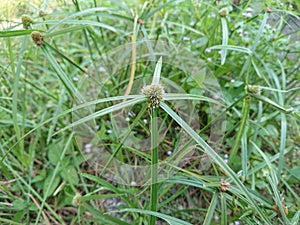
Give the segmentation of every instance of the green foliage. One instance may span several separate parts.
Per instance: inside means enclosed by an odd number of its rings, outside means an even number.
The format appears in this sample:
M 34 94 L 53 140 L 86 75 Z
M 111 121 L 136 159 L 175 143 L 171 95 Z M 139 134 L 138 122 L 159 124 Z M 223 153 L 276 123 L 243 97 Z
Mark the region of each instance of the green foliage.
M 299 178 L 300 174 L 300 90 L 299 86 L 300 50 L 299 34 L 300 28 L 299 1 L 155 1 L 102 1 L 100 6 L 96 1 L 30 1 L 17 0 L 1 4 L 0 57 L 0 224 L 9 224 L 235 224 L 299 224 L 300 218 Z M 144 58 L 135 58 L 141 54 Z M 131 178 L 140 178 L 140 182 Z

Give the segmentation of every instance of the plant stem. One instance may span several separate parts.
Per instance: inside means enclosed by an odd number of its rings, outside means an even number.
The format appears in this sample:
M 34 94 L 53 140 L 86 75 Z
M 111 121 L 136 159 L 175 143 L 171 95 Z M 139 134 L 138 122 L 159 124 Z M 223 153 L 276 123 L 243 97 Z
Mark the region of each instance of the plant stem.
M 151 171 L 151 187 L 150 206 L 150 210 L 156 213 L 157 207 L 158 193 L 157 189 L 158 189 L 157 179 L 158 167 L 157 169 L 158 157 L 158 137 L 157 133 L 158 129 L 157 112 L 157 108 L 153 108 L 155 109 L 152 109 L 151 118 L 151 148 L 152 152 Z M 150 215 L 150 220 L 149 225 L 155 225 L 156 220 L 156 216 Z
M 250 95 L 246 96 L 243 102 L 243 113 L 240 127 L 232 149 L 230 153 L 229 160 L 229 161 L 231 165 L 234 161 L 234 157 L 235 159 L 238 150 L 240 146 L 240 142 L 246 127 L 247 122 L 249 114 L 250 108 Z

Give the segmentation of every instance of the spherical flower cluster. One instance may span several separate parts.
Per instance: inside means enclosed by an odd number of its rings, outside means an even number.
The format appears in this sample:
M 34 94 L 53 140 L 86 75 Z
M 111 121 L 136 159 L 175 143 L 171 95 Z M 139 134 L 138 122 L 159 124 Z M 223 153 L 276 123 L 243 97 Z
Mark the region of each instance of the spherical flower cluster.
M 27 28 L 31 27 L 29 26 L 35 22 L 27 15 L 22 15 L 22 19 L 21 17 L 24 30 L 25 29 L 29 29 Z
M 222 17 L 226 17 L 229 13 L 229 12 L 228 8 L 222 8 L 221 10 L 220 8 L 219 15 Z
M 249 85 L 248 90 L 251 94 L 258 94 L 259 96 L 261 89 L 260 91 L 260 87 L 255 85 Z
M 165 92 L 163 86 L 160 84 L 150 84 L 152 85 L 148 85 L 144 87 L 143 86 L 142 92 L 148 99 L 148 106 L 151 108 L 157 108 L 159 105 L 163 100 L 163 96 Z
M 34 41 L 37 46 L 38 46 L 42 45 L 44 40 L 43 37 L 43 35 L 39 32 L 35 31 L 31 33 L 32 40 Z

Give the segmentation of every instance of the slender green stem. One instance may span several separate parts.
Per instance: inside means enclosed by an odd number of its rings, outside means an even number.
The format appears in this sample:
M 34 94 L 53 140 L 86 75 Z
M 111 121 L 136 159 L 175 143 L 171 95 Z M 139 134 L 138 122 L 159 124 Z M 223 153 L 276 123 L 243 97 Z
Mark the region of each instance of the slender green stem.
M 157 112 L 157 108 L 153 108 L 155 109 L 152 109 L 151 128 L 151 148 L 152 152 L 151 173 L 151 187 L 150 206 L 150 210 L 155 212 L 157 210 L 158 194 L 157 174 L 158 172 L 158 132 L 157 134 L 158 129 Z M 156 216 L 150 215 L 150 220 L 149 224 L 151 225 L 155 225 L 156 220 Z
M 285 113 L 281 112 L 281 126 L 280 143 L 280 153 L 278 163 L 278 168 L 277 172 L 278 180 L 281 176 L 281 174 L 284 167 L 284 154 L 286 146 L 287 130 L 287 121 Z
M 246 97 L 243 101 L 243 112 L 242 119 L 238 134 L 237 133 L 237 138 L 236 138 L 232 149 L 230 154 L 229 161 L 231 163 L 233 162 L 239 148 L 241 139 L 245 130 L 245 129 L 247 122 L 248 117 L 250 108 L 250 96 L 246 96 Z
M 226 19 L 223 17 L 221 18 L 222 34 L 222 45 L 228 45 L 228 28 Z M 227 49 L 222 49 L 221 52 L 221 64 L 222 66 L 225 62 L 227 54 Z
M 242 111 L 243 113 L 240 127 L 232 149 L 231 152 L 229 159 L 229 163 L 232 164 L 239 148 L 240 147 L 240 143 L 244 134 L 245 131 L 246 133 L 246 127 L 250 109 L 250 102 L 251 98 L 249 94 L 248 96 L 249 75 L 250 63 L 251 58 L 250 55 L 247 59 L 247 60 L 242 69 L 242 72 L 246 70 L 245 80 L 246 88 L 245 92 L 246 96 L 243 101 L 243 106 Z M 241 143 L 244 144 L 246 143 Z M 244 171 L 245 173 L 245 168 Z

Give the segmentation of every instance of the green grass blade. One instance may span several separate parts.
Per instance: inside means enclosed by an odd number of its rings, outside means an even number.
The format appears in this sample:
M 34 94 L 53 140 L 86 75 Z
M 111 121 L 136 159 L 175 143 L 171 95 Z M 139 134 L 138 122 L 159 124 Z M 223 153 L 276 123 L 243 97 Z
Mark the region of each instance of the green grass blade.
M 111 215 L 106 214 L 108 213 L 103 213 L 97 209 L 96 209 L 85 203 L 80 207 L 91 213 L 97 220 L 98 225 L 99 224 L 112 225 L 132 225 L 128 223 L 124 221 L 123 221 L 116 217 Z M 99 223 L 100 222 L 102 223 Z
M 242 166 L 243 176 L 246 178 L 248 174 L 248 164 L 249 160 L 248 155 L 248 150 L 247 135 L 247 131 L 248 129 L 246 128 L 243 133 L 241 140 L 241 150 Z
M 204 101 L 215 104 L 223 106 L 226 106 L 220 102 L 222 101 L 216 101 L 215 99 L 207 97 L 208 96 L 197 95 L 189 94 L 183 93 L 185 94 L 175 93 L 166 93 L 164 96 L 164 100 L 168 101 L 175 100 L 189 100 Z
M 66 20 L 58 21 L 54 20 L 52 21 L 46 20 L 48 21 L 41 22 L 36 24 L 55 24 L 50 30 L 58 24 L 61 24 L 76 25 L 81 29 L 80 25 L 97 27 L 104 28 L 113 32 L 118 33 L 121 31 L 116 29 L 112 26 L 110 26 L 106 24 L 100 23 L 96 21 L 88 20 Z M 54 32 L 56 33 L 52 32 L 50 34 L 49 29 L 44 35 L 49 37 L 59 35 L 65 33 L 67 33 L 62 30 Z M 68 32 L 70 32 L 69 30 Z
M 192 32 L 199 35 L 204 36 L 206 35 L 198 30 L 186 25 L 176 22 L 170 21 L 165 22 L 170 26 L 171 25 L 177 26 Z
M 284 167 L 284 154 L 286 146 L 287 130 L 287 123 L 286 114 L 282 112 L 280 115 L 281 115 L 281 123 L 280 140 L 280 148 L 279 152 L 280 152 L 278 163 L 278 168 L 277 173 L 278 179 L 281 175 L 282 171 Z
M 227 222 L 227 208 L 226 197 L 224 193 L 221 193 L 220 197 L 221 199 L 221 225 L 225 225 L 229 224 Z
M 226 18 L 222 17 L 221 17 L 222 33 L 222 44 L 223 46 L 227 46 L 228 44 L 228 28 Z M 221 52 L 221 64 L 222 66 L 225 62 L 227 54 L 227 49 L 222 49 Z
M 47 58 L 50 64 L 53 68 L 56 71 L 57 75 L 64 85 L 68 91 L 71 96 L 75 96 L 78 100 L 84 102 L 84 99 L 69 78 L 62 69 L 59 65 L 49 49 L 46 45 L 42 45 L 41 48 L 41 49 Z
M 141 102 L 146 100 L 146 97 L 142 96 L 140 96 L 134 99 L 129 100 L 125 102 L 122 102 L 118 104 L 108 107 L 93 113 L 74 122 L 66 126 L 57 132 L 52 135 L 56 135 L 66 130 L 82 124 L 97 118 L 102 116 L 119 110 L 133 105 Z
M 284 203 L 279 194 L 278 189 L 277 183 L 274 183 L 272 179 L 271 180 L 270 176 L 267 176 L 267 178 L 269 182 L 274 195 L 274 197 L 276 204 L 278 207 L 282 218 L 284 222 L 284 224 L 291 224 L 285 213 L 285 211 L 283 207 L 284 207 L 283 204 Z
M 81 12 L 74 13 L 58 22 L 56 20 L 56 24 L 50 28 L 47 32 L 48 33 L 49 33 L 53 32 L 56 28 L 62 24 L 66 23 L 66 22 L 71 20 L 73 18 L 81 16 L 85 16 L 92 15 L 96 12 L 110 11 L 110 8 L 104 7 L 98 7 L 96 8 L 90 8 L 85 10 L 79 11 Z M 79 19 L 78 21 L 80 21 Z
M 216 45 L 209 48 L 212 50 L 218 49 L 222 50 L 224 49 L 229 50 L 245 53 L 249 55 L 252 55 L 252 51 L 249 49 L 244 47 L 229 45 L 224 45 L 226 46 L 220 45 Z
M 25 225 L 22 223 L 14 222 L 13 220 L 2 218 L 0 216 L 0 222 L 3 222 L 3 224 L 16 225 Z
M 60 51 L 46 42 L 43 44 L 48 45 L 46 46 L 57 54 L 62 58 L 64 59 L 72 65 L 73 65 L 78 69 L 84 73 L 87 73 L 87 71 L 86 71 L 79 66 L 78 64 L 73 61 L 68 57 L 65 55 Z
M 281 178 L 281 182 L 284 184 L 295 200 L 296 202 L 297 207 L 296 205 L 296 207 L 300 208 L 300 196 L 298 194 L 298 192 L 297 194 L 295 189 L 294 191 L 290 185 L 289 185 L 287 181 L 284 180 L 284 178 Z
M 280 110 L 285 113 L 291 113 L 293 112 L 293 108 L 286 108 L 278 104 L 272 100 L 264 96 L 258 95 L 249 94 L 251 95 L 250 96 L 255 98 L 263 102 L 267 103 L 271 105 L 275 108 Z
M 126 194 L 130 193 L 130 191 L 126 189 L 124 189 L 120 187 L 116 187 L 110 183 L 103 179 L 99 177 L 84 173 L 81 174 L 81 175 L 86 178 L 90 180 L 95 182 L 97 184 L 102 186 L 107 190 L 109 190 L 115 193 L 120 195 L 125 202 L 131 207 L 135 207 L 135 206 L 131 200 L 124 194 Z
M 45 31 L 34 29 L 30 29 L 32 30 L 8 30 L 0 31 L 0 38 L 4 38 L 13 37 L 27 35 L 31 34 L 34 31 L 43 32 Z
M 86 202 L 92 200 L 101 200 L 109 198 L 118 197 L 124 195 L 122 194 L 100 194 L 96 195 L 98 194 L 94 195 L 93 194 L 89 195 L 82 196 L 77 200 L 80 202 Z
M 217 201 L 219 193 L 217 192 L 215 192 L 213 196 L 210 204 L 206 214 L 205 219 L 203 223 L 203 225 L 210 225 L 215 212 L 216 204 L 217 206 Z
M 81 25 L 70 26 L 72 27 L 65 28 L 61 30 L 50 33 L 45 33 L 44 37 L 47 38 L 53 37 L 61 35 L 68 33 L 72 33 L 76 31 L 84 29 L 88 27 L 88 25 L 84 25 L 80 24 Z
M 168 215 L 160 213 L 147 210 L 136 209 L 132 208 L 126 208 L 128 209 L 123 209 L 117 212 L 132 212 L 141 213 L 154 216 L 162 219 L 166 221 L 168 224 L 173 225 L 192 225 L 192 224 Z
M 146 20 L 152 16 L 156 13 L 158 12 L 165 7 L 172 3 L 173 3 L 177 2 L 175 0 L 171 0 L 169 1 L 168 1 L 160 5 L 150 12 L 142 16 L 142 19 Z
M 292 114 L 296 119 L 300 121 L 300 113 L 294 112 L 292 112 Z
M 161 69 L 162 65 L 162 57 L 160 57 L 156 65 L 155 70 L 153 76 L 152 84 L 159 84 L 160 78 Z
M 257 35 L 254 41 L 253 45 L 251 49 L 253 51 L 255 51 L 257 46 L 258 46 L 259 42 L 259 40 L 260 40 L 263 33 L 263 31 L 267 23 L 267 21 L 269 17 L 269 13 L 266 12 L 264 15 L 264 17 L 259 30 L 257 33 Z

